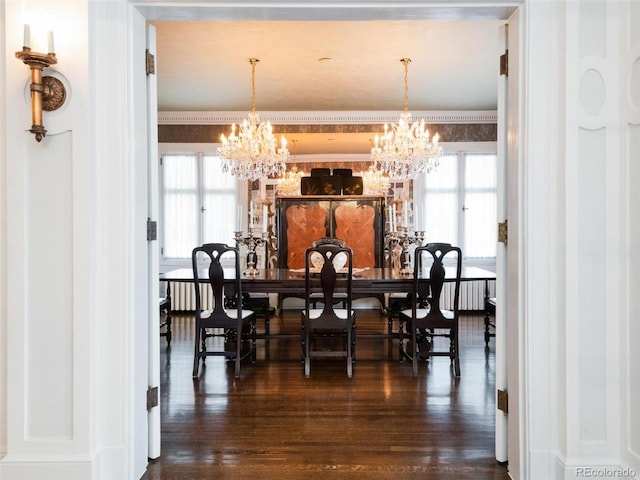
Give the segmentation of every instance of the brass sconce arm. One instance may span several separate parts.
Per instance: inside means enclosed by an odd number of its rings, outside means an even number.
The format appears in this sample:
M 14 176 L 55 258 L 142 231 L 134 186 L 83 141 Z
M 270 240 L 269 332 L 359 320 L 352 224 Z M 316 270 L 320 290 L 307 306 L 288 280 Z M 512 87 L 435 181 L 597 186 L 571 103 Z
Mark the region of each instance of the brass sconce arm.
M 22 51 L 16 52 L 15 56 L 29 66 L 31 74 L 31 82 L 30 89 L 31 93 L 32 115 L 32 125 L 29 131 L 34 134 L 37 141 L 40 142 L 47 132 L 43 125 L 43 110 L 48 111 L 52 111 L 57 109 L 64 104 L 66 97 L 66 89 L 60 80 L 50 76 L 43 76 L 43 69 L 51 66 L 57 63 L 57 59 L 54 53 L 45 54 L 34 52 L 28 47 L 23 47 Z

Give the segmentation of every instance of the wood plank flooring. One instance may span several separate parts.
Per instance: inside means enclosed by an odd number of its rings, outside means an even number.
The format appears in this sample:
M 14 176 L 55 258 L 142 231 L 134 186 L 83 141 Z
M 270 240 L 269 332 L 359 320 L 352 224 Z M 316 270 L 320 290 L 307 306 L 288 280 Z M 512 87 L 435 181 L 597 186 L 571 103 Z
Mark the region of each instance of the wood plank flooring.
M 507 468 L 494 459 L 494 339 L 485 350 L 482 316 L 465 314 L 461 323 L 461 378 L 455 379 L 448 358 L 436 358 L 421 364 L 418 378 L 412 378 L 410 362 L 399 362 L 397 341 L 359 337 L 357 341 L 357 358 L 352 379 L 347 378 L 344 359 L 313 359 L 310 379 L 304 378 L 300 357 L 300 339 L 275 339 L 258 341 L 257 363 L 244 363 L 239 381 L 234 379 L 233 368 L 218 357 L 208 358 L 198 381 L 191 379 L 193 347 L 193 317 L 182 315 L 173 318 L 174 332 L 171 348 L 162 337 L 161 372 L 162 456 L 150 463 L 142 480 L 206 479 L 261 480 L 334 479 L 507 480 Z M 357 332 L 384 332 L 387 319 L 377 310 L 358 311 Z M 286 311 L 271 321 L 271 332 L 299 332 L 299 311 Z

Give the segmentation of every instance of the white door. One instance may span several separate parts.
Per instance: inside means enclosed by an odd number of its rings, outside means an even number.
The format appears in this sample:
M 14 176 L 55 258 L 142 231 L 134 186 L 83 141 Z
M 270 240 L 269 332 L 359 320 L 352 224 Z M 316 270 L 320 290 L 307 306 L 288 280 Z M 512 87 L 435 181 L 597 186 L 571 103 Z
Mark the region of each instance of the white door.
M 495 322 L 496 321 L 495 353 L 496 367 L 495 383 L 496 391 L 507 391 L 506 327 L 504 320 L 504 307 L 507 296 L 505 279 L 507 274 L 506 261 L 506 245 L 498 242 L 496 254 L 496 297 L 497 301 Z M 498 82 L 498 124 L 497 159 L 497 216 L 498 222 L 504 222 L 508 215 L 507 178 L 507 120 L 508 106 L 507 75 L 501 72 Z M 507 414 L 498 408 L 498 401 L 496 392 L 495 429 L 495 450 L 496 460 L 500 462 L 507 462 L 508 454 Z M 506 25 L 499 28 L 500 48 L 498 55 L 508 54 L 508 28 Z
M 519 332 L 518 315 L 519 305 L 518 258 L 519 244 L 518 231 L 520 206 L 519 201 L 520 150 L 519 89 L 520 50 L 521 46 L 520 31 L 520 15 L 518 9 L 505 26 L 501 27 L 499 34 L 502 50 L 507 53 L 507 73 L 500 76 L 498 91 L 498 198 L 497 212 L 498 221 L 507 223 L 507 241 L 498 243 L 496 263 L 497 274 L 496 291 L 497 302 L 496 309 L 496 437 L 495 441 L 496 459 L 501 462 L 509 462 L 509 472 L 519 472 L 520 427 L 519 420 L 519 353 L 518 344 Z M 498 409 L 498 391 L 506 392 L 508 399 L 506 411 Z
M 520 200 L 520 178 L 522 171 L 521 101 L 521 54 L 523 43 L 520 32 L 522 17 L 518 8 L 509 20 L 507 33 L 509 49 L 508 64 L 509 74 L 507 78 L 507 96 L 509 100 L 507 108 L 507 165 L 508 245 L 505 250 L 504 302 L 500 304 L 497 313 L 500 319 L 504 336 L 499 340 L 505 348 L 505 359 L 509 359 L 507 371 L 508 411 L 508 452 L 509 470 L 513 478 L 519 478 L 521 457 L 520 452 L 520 417 L 521 413 L 520 390 L 520 359 L 519 338 L 521 338 L 520 309 L 521 304 L 519 275 L 520 239 L 519 235 L 522 206 Z
M 148 457 L 152 459 L 160 457 L 160 407 L 159 402 L 160 370 L 159 303 L 159 249 L 158 240 L 148 236 L 148 270 L 149 297 L 148 354 L 148 385 L 151 390 L 156 388 L 158 404 L 148 409 Z M 158 156 L 157 117 L 157 78 L 155 72 L 156 44 L 156 35 L 155 26 L 147 25 L 146 45 L 148 53 L 147 57 L 153 61 L 147 63 L 147 136 L 147 166 L 148 172 L 147 205 L 148 211 L 147 216 L 153 231 L 153 225 L 157 226 L 159 209 Z
M 519 214 L 520 136 L 519 106 L 520 30 L 520 15 L 518 9 L 505 26 L 501 27 L 499 33 L 502 51 L 507 54 L 507 73 L 500 76 L 498 91 L 498 198 L 497 212 L 498 221 L 507 223 L 507 243 L 498 242 L 496 265 L 497 271 L 496 294 L 497 300 L 496 313 L 496 398 L 498 390 L 508 393 L 507 411 L 500 410 L 496 400 L 496 459 L 501 462 L 509 461 L 509 470 L 515 472 L 519 470 L 518 460 L 519 438 L 519 400 L 518 339 L 519 335 L 518 314 L 519 305 L 518 260 L 519 240 L 518 236 Z

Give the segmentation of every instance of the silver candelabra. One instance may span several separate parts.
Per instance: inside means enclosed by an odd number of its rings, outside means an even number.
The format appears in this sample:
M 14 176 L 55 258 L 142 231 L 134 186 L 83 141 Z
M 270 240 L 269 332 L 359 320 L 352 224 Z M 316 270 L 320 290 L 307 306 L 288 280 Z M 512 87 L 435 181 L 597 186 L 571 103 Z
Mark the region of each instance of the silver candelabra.
M 398 247 L 401 248 L 400 261 L 400 268 L 399 272 L 402 274 L 413 274 L 413 267 L 411 264 L 411 259 L 409 253 L 409 248 L 413 243 L 418 247 L 424 243 L 425 231 L 415 231 L 411 235 L 407 227 L 397 227 L 397 231 L 388 232 L 385 236 L 385 243 L 390 253 L 393 267 L 393 253 Z
M 247 269 L 243 271 L 243 274 L 249 276 L 255 275 L 258 273 L 257 264 L 257 257 L 256 248 L 260 246 L 267 246 L 269 238 L 269 234 L 267 232 L 263 232 L 260 237 L 253 234 L 253 230 L 249 227 L 248 235 L 245 236 L 242 231 L 238 231 L 234 232 L 235 237 L 236 247 L 240 249 L 240 245 L 244 245 L 248 247 L 247 258 Z

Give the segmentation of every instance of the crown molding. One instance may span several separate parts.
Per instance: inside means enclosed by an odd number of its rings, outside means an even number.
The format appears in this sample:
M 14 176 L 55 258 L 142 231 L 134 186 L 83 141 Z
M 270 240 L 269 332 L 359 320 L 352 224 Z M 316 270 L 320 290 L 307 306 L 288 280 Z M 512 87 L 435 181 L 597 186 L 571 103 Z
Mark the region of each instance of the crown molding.
M 352 111 L 348 112 L 300 111 L 285 112 L 279 111 L 258 112 L 263 120 L 268 120 L 275 124 L 285 125 L 308 124 L 369 124 L 392 123 L 397 121 L 400 113 L 396 111 Z M 226 125 L 234 123 L 240 123 L 247 118 L 247 112 L 193 111 L 160 111 L 158 115 L 158 124 L 163 125 Z M 497 124 L 497 111 L 417 111 L 412 113 L 413 120 L 424 119 L 429 124 Z

